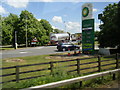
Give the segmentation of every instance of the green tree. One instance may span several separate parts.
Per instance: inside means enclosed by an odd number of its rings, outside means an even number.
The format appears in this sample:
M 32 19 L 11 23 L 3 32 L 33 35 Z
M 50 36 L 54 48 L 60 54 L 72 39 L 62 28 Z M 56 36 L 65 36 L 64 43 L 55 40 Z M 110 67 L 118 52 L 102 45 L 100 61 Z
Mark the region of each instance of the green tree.
M 19 30 L 18 29 L 18 23 L 19 19 L 17 15 L 9 13 L 11 14 L 9 16 L 2 19 L 2 44 L 4 45 L 8 45 L 9 44 L 14 45 L 15 40 L 14 36 L 15 38 L 15 31 Z
M 26 38 L 27 36 L 27 41 L 28 45 L 30 45 L 32 40 L 32 39 L 36 37 L 38 41 L 37 45 L 38 44 L 39 45 L 43 45 L 48 43 L 49 41 L 49 35 L 52 31 L 53 33 L 53 29 L 49 23 L 49 22 L 43 19 L 40 21 L 37 20 L 33 15 L 33 14 L 26 10 L 22 11 L 18 19 L 18 16 L 14 14 L 10 14 L 9 16 L 5 17 L 0 16 L 0 29 L 2 29 L 0 33 L 3 33 L 0 36 L 1 38 L 2 36 L 2 44 L 4 45 L 13 44 L 14 46 L 15 40 L 15 31 L 17 31 L 17 43 L 20 44 L 26 44 Z
M 119 10 L 118 10 L 120 7 L 120 5 L 115 3 L 114 4 L 110 4 L 107 6 L 105 8 L 102 15 L 101 20 L 103 23 L 100 27 L 101 30 L 98 36 L 100 36 L 98 38 L 100 45 L 100 47 L 113 47 L 117 46 L 120 47 L 120 38 L 119 40 L 120 36 L 119 23 L 118 24 L 119 20 L 120 14 L 118 14 Z
M 2 45 L 2 16 L 0 14 L 0 45 Z
M 55 32 L 53 33 L 64 33 L 64 31 L 57 29 L 52 30 Z
M 49 23 L 49 22 L 43 19 L 41 19 L 40 22 L 46 31 L 46 35 L 49 36 L 50 33 L 53 32 L 53 28 L 52 27 Z
M 40 22 L 42 25 L 44 29 L 44 34 L 41 35 L 41 45 L 43 45 L 47 44 L 50 40 L 49 36 L 50 38 L 50 33 L 53 32 L 53 29 L 49 22 L 47 20 L 41 19 Z
M 18 36 L 19 42 L 17 43 L 25 43 L 26 39 L 26 32 L 27 34 L 27 39 L 29 46 L 31 42 L 34 37 L 36 37 L 40 43 L 40 39 L 42 35 L 43 33 L 44 35 L 44 31 L 45 31 L 41 23 L 39 23 L 39 21 L 34 17 L 32 13 L 31 13 L 26 10 L 24 11 L 22 11 L 20 15 L 20 19 L 19 26 Z

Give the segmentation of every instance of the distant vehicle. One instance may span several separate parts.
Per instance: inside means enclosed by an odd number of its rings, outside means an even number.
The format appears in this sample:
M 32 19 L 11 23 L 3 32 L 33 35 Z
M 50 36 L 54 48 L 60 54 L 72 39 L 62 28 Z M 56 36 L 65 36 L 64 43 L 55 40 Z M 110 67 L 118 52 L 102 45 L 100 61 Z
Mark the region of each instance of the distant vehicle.
M 50 34 L 50 44 L 53 45 L 57 45 L 59 41 L 60 43 L 61 41 L 64 42 L 69 40 L 70 38 L 69 34 L 67 33 L 59 33 L 57 34 L 54 33 Z
M 79 49 L 80 49 L 80 46 L 72 44 L 73 43 L 60 43 L 62 44 L 58 44 L 57 47 L 58 51 L 66 51 L 70 49 L 70 50 Z

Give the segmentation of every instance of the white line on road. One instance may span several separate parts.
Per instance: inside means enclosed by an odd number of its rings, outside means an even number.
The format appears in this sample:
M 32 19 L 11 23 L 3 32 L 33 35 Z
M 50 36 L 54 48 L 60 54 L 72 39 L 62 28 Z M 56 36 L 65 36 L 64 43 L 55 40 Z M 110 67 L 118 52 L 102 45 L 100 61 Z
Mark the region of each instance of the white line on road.
M 22 53 L 29 53 L 27 52 L 19 52 Z

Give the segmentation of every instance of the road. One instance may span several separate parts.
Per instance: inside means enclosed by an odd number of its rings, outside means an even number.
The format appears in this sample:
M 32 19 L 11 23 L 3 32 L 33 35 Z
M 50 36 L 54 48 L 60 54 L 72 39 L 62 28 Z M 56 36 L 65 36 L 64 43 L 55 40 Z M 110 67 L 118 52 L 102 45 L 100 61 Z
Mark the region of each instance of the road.
M 30 47 L 22 49 L 11 50 L 7 50 L 0 52 L 0 60 L 2 57 L 2 59 L 6 58 L 17 57 L 32 56 L 39 55 L 44 55 L 57 53 L 62 53 L 60 52 L 58 52 L 57 48 L 55 47 L 57 46 L 42 46 L 40 47 Z M 95 45 L 95 48 L 98 49 L 98 47 L 99 46 Z
M 56 53 L 61 53 L 59 52 L 58 52 L 56 46 L 44 46 L 40 47 L 36 47 L 28 48 L 30 47 L 22 49 L 11 50 L 7 50 L 0 52 L 0 53 L 2 57 L 1 56 L 2 59 L 6 58 L 17 57 L 32 56 L 39 55 L 44 55 Z

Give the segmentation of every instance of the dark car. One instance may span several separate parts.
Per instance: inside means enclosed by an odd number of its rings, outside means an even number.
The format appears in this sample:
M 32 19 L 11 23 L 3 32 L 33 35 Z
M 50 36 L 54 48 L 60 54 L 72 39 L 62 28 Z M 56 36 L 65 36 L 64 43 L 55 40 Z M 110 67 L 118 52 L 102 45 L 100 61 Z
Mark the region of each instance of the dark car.
M 71 43 L 60 43 L 62 44 L 58 44 L 57 47 L 58 51 L 66 51 L 70 49 L 70 50 L 79 49 L 81 48 L 77 45 L 75 45 Z

